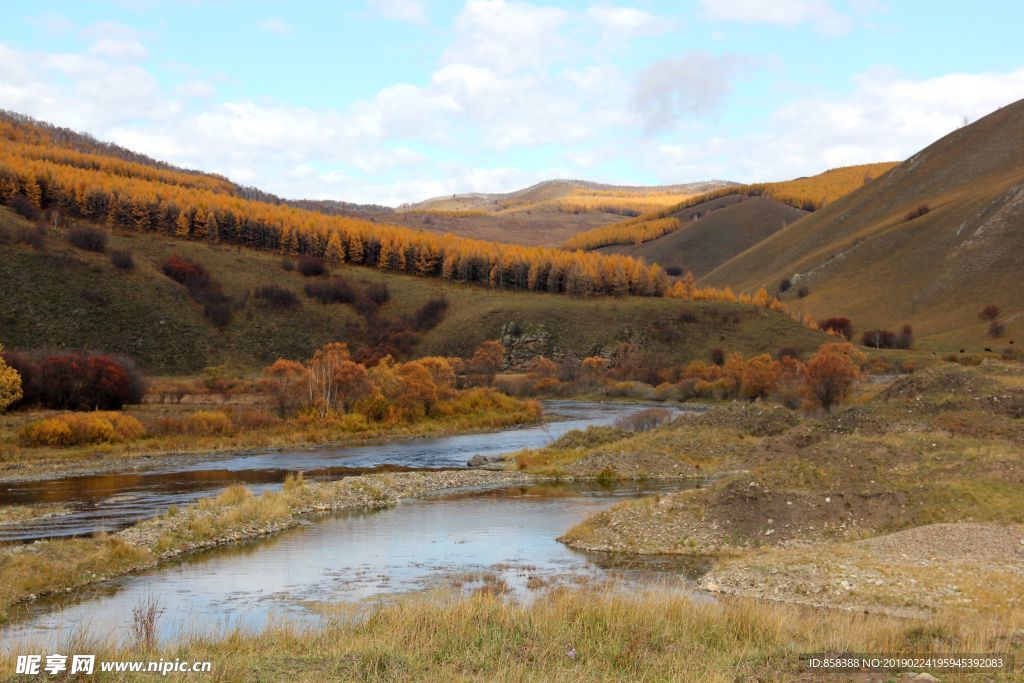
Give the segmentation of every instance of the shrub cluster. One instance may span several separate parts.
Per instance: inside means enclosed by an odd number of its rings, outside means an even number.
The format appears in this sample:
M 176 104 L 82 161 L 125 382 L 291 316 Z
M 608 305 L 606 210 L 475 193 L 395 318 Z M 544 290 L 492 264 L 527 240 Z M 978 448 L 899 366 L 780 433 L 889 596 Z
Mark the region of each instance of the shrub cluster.
M 30 227 L 26 226 L 20 227 L 15 234 L 15 239 L 17 242 L 31 246 L 37 249 L 43 249 L 45 245 L 46 235 L 46 229 L 45 224 L 40 222 L 35 225 Z
M 445 298 L 439 297 L 428 301 L 419 308 L 410 316 L 409 321 L 414 330 L 421 332 L 425 332 L 433 329 L 442 321 L 448 308 L 448 303 Z
M 907 213 L 904 220 L 908 222 L 925 215 L 930 212 L 930 206 L 927 204 L 920 204 L 917 208 Z
M 848 341 L 852 339 L 853 335 L 853 327 L 849 318 L 843 317 L 834 317 L 823 320 L 819 322 L 819 328 L 824 331 L 832 333 L 843 337 Z
M 346 280 L 338 275 L 327 281 L 315 282 L 307 284 L 304 289 L 306 296 L 323 304 L 346 303 L 352 303 L 356 297 L 354 287 Z
M 49 408 L 63 410 L 117 410 L 128 404 L 140 403 L 145 393 L 144 379 L 129 359 L 97 354 L 88 355 L 64 354 L 38 357 L 23 353 L 11 352 L 3 355 L 5 361 L 21 375 L 24 395 L 22 402 L 26 404 L 36 404 Z
M 254 297 L 274 307 L 289 309 L 296 308 L 301 304 L 296 294 L 290 289 L 278 285 L 270 284 L 257 288 L 254 293 Z
M 326 265 L 323 259 L 314 256 L 304 255 L 298 259 L 298 272 L 305 277 L 314 277 L 322 275 L 326 273 L 327 269 Z
M 103 252 L 106 250 L 108 239 L 107 233 L 103 230 L 87 226 L 75 226 L 70 229 L 68 233 L 68 241 L 74 246 L 85 251 L 98 252 Z
M 109 254 L 111 262 L 116 268 L 123 270 L 132 270 L 134 267 L 134 259 L 131 250 L 127 249 L 117 249 L 109 251 Z
M 907 349 L 911 348 L 913 341 L 913 333 L 911 325 L 905 325 L 899 333 L 886 330 L 870 330 L 863 333 L 861 339 L 862 345 L 875 348 L 884 349 Z
M 215 282 L 206 269 L 199 263 L 177 255 L 172 255 L 164 263 L 162 269 L 167 276 L 185 286 L 191 298 L 203 307 L 204 316 L 218 328 L 224 328 L 231 320 L 231 300 L 224 293 L 219 283 Z
M 19 431 L 18 438 L 20 444 L 27 447 L 40 446 L 65 447 L 85 444 L 122 442 L 135 440 L 145 435 L 145 429 L 141 422 L 132 416 L 115 412 L 68 413 L 28 424 Z
M 41 211 L 30 201 L 26 195 L 22 193 L 18 193 L 13 196 L 10 202 L 10 206 L 16 213 L 29 220 L 36 220 L 41 216 Z

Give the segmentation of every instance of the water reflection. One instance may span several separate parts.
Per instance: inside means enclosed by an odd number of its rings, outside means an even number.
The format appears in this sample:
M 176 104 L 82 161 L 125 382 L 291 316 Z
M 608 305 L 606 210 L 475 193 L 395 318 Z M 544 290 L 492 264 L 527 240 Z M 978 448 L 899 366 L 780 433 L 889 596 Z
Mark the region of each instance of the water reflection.
M 244 483 L 258 492 L 279 487 L 287 473 L 304 472 L 309 480 L 328 480 L 376 471 L 463 467 L 471 456 L 478 454 L 490 456 L 543 446 L 571 430 L 610 423 L 646 406 L 566 401 L 545 401 L 546 415 L 563 418 L 537 426 L 486 433 L 436 438 L 407 439 L 353 448 L 290 449 L 218 458 L 169 468 L 158 468 L 140 472 L 106 474 L 37 481 L 0 484 L 0 505 L 58 504 L 68 508 L 68 513 L 9 525 L 0 525 L 0 542 L 75 535 L 120 529 L 141 519 L 161 514 L 172 505 L 180 506 L 213 494 L 234 483 Z
M 468 591 L 486 581 L 503 583 L 514 597 L 528 598 L 541 586 L 584 580 L 686 586 L 686 578 L 699 574 L 703 567 L 667 559 L 625 562 L 572 550 L 554 540 L 575 524 L 622 498 L 680 486 L 635 484 L 616 488 L 576 485 L 522 487 L 446 496 L 372 512 L 327 515 L 278 537 L 208 552 L 148 574 L 126 577 L 60 600 L 41 601 L 12 611 L 10 623 L 0 632 L 0 646 L 25 649 L 27 641 L 55 643 L 87 626 L 93 635 L 124 636 L 133 607 L 151 596 L 161 603 L 160 636 L 165 641 L 184 633 L 214 632 L 233 627 L 260 628 L 276 617 L 312 623 L 321 619 L 316 604 L 344 601 L 357 601 L 442 585 L 457 585 Z

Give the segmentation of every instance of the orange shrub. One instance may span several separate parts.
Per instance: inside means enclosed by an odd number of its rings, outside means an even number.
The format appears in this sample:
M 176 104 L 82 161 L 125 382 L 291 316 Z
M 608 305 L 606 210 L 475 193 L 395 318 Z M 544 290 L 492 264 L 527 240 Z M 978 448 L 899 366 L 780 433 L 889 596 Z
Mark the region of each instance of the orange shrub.
M 189 433 L 199 435 L 225 435 L 234 431 L 234 425 L 229 415 L 222 411 L 197 411 L 182 420 L 182 429 Z
M 109 443 L 131 441 L 142 437 L 146 433 L 143 425 L 134 417 L 115 412 L 95 412 L 91 413 L 70 413 L 27 424 L 18 432 L 19 443 L 25 446 L 47 446 L 62 447 L 93 443 Z

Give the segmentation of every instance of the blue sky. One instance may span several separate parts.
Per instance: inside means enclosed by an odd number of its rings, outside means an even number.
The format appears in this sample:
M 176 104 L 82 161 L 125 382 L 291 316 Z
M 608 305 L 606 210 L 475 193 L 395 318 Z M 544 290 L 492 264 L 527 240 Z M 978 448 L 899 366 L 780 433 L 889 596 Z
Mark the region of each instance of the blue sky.
M 790 178 L 852 163 L 904 158 L 963 123 L 1024 96 L 1024 51 L 1018 47 L 1024 2 L 933 3 L 910 0 L 751 0 L 515 2 L 500 0 L 353 0 L 346 2 L 281 2 L 114 0 L 106 2 L 3 3 L 0 7 L 0 106 L 71 127 L 180 165 L 213 171 L 285 196 L 396 204 L 454 192 L 507 191 L 557 176 L 626 184 L 665 184 L 720 178 L 749 182 Z

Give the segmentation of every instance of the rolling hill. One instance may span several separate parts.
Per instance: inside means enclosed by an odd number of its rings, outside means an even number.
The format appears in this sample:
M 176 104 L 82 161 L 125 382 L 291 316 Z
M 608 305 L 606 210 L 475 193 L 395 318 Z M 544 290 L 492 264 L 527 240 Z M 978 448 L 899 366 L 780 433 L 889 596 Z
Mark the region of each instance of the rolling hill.
M 876 163 L 832 169 L 817 175 L 779 182 L 744 185 L 731 184 L 696 195 L 677 203 L 639 216 L 573 235 L 563 244 L 567 249 L 590 250 L 613 245 L 634 245 L 653 240 L 676 230 L 702 212 L 698 207 L 702 206 L 719 207 L 712 201 L 730 197 L 768 197 L 775 201 L 806 211 L 814 211 L 845 195 L 895 166 L 894 162 Z M 772 212 L 767 212 L 765 225 L 757 227 L 764 234 L 780 225 Z M 751 227 L 750 216 L 744 220 Z
M 497 242 L 508 242 L 529 245 L 558 246 L 579 232 L 586 232 L 621 220 L 623 216 L 633 216 L 677 203 L 686 197 L 735 184 L 727 181 L 711 181 L 665 186 L 615 186 L 580 180 L 550 180 L 514 192 L 498 194 L 460 194 L 435 198 L 400 207 L 387 216 L 386 220 L 434 232 L 449 233 Z
M 640 258 L 663 267 L 671 274 L 680 274 L 689 271 L 699 278 L 807 213 L 803 210 L 764 196 L 729 195 L 693 205 L 678 215 L 679 228 L 653 240 L 634 245 L 615 245 L 599 248 L 598 252 L 624 254 Z
M 894 328 L 907 322 L 932 346 L 980 348 L 1024 338 L 1024 127 L 1024 99 L 953 132 L 913 156 L 883 176 L 776 233 L 704 276 L 704 283 L 746 288 L 764 285 L 774 290 L 784 278 L 794 283 L 790 294 L 805 286 L 806 297 L 788 302 L 792 305 L 820 317 L 839 314 L 851 317 L 857 329 Z M 979 309 L 989 304 L 1001 307 L 1006 333 L 1002 341 L 985 337 L 987 324 L 979 318 Z
M 280 254 L 232 246 L 122 230 L 110 232 L 108 251 L 130 249 L 136 266 L 128 271 L 115 268 L 108 254 L 78 250 L 67 243 L 67 228 L 49 228 L 39 247 L 24 243 L 19 236 L 36 228 L 6 207 L 0 207 L 0 285 L 6 296 L 0 314 L 0 343 L 13 350 L 96 350 L 130 355 L 149 374 L 189 374 L 211 365 L 226 364 L 237 371 L 252 372 L 279 357 L 304 358 L 328 341 L 345 341 L 357 349 L 371 343 L 376 328 L 408 317 L 429 301 L 444 298 L 449 308 L 438 325 L 420 335 L 412 354 L 467 355 L 484 340 L 499 338 L 537 353 L 587 355 L 610 353 L 621 341 L 630 340 L 675 362 L 706 357 L 711 348 L 720 347 L 749 354 L 791 345 L 810 351 L 824 336 L 803 327 L 781 314 L 743 304 L 695 302 L 649 297 L 567 297 L 563 295 L 501 291 L 351 265 L 335 266 L 331 272 L 358 286 L 385 285 L 391 296 L 372 320 L 363 317 L 349 304 L 321 304 L 303 295 L 304 286 L 328 278 L 309 278 L 283 268 Z M 166 276 L 160 266 L 173 254 L 201 263 L 231 300 L 232 316 L 222 329 L 209 321 L 184 287 Z M 277 308 L 253 296 L 256 289 L 272 284 L 293 292 L 299 303 L 293 308 Z

